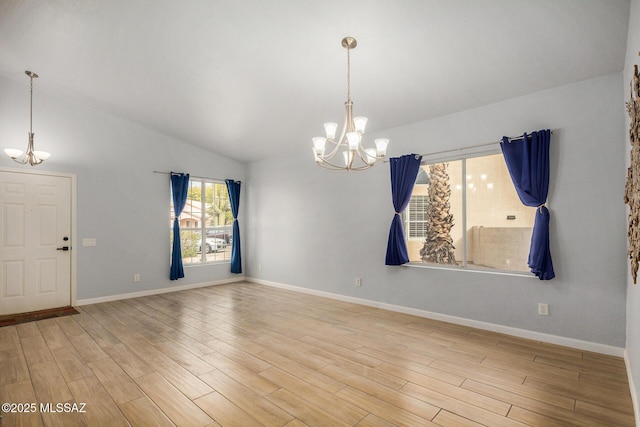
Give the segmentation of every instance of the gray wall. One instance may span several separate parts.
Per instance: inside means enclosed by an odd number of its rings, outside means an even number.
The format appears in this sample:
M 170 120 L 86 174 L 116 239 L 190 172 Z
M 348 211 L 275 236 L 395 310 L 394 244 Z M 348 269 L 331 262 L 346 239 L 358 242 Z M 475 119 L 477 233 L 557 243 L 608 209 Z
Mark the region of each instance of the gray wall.
M 75 251 L 77 256 L 77 298 L 84 299 L 236 278 L 229 271 L 229 263 L 194 268 L 185 267 L 185 279 L 169 281 L 169 208 L 170 198 L 169 177 L 152 171 L 187 172 L 198 176 L 244 180 L 244 165 L 112 116 L 61 98 L 46 89 L 46 74 L 34 82 L 34 128 L 36 149 L 52 152 L 51 158 L 37 167 L 20 166 L 0 152 L 0 167 L 28 170 L 63 172 L 77 174 L 77 223 Z M 28 127 L 29 96 L 28 77 L 19 75 L 17 82 L 0 77 L 0 148 L 26 148 Z M 81 247 L 82 238 L 97 238 L 97 247 Z M 134 273 L 141 273 L 141 282 L 133 283 Z M 241 201 L 240 225 L 243 218 Z
M 637 405 L 640 397 L 640 284 L 634 285 L 628 268 L 627 289 L 627 338 L 626 342 L 627 360 L 629 364 L 630 381 L 634 389 Z M 623 86 L 625 102 L 629 99 L 629 86 L 632 76 L 633 64 L 640 66 L 640 0 L 632 0 L 631 4 L 626 63 L 624 71 Z M 626 113 L 624 127 L 625 137 L 624 149 L 626 156 L 626 165 L 630 162 L 629 152 L 630 148 L 628 134 L 629 117 Z M 640 407 L 636 406 L 636 419 L 640 426 Z
M 622 201 L 625 175 L 623 136 L 622 74 L 618 73 L 379 133 L 391 139 L 390 154 L 425 153 L 495 141 L 503 135 L 517 135 L 525 131 L 549 128 L 556 130 L 552 140 L 552 167 L 549 203 L 551 214 L 551 247 L 557 278 L 545 283 L 532 278 L 468 272 L 406 267 L 388 267 L 384 265 L 386 243 L 393 210 L 391 206 L 388 163 L 364 172 L 346 173 L 322 170 L 313 163 L 309 141 L 300 141 L 301 150 L 287 157 L 277 157 L 249 164 L 247 171 L 247 275 L 256 279 L 332 293 L 532 331 L 620 347 L 625 347 L 626 248 L 625 213 Z M 542 317 L 537 314 L 537 302 L 549 303 L 550 316 Z M 355 277 L 363 278 L 363 287 L 355 287 Z M 365 138 L 372 142 L 374 134 Z

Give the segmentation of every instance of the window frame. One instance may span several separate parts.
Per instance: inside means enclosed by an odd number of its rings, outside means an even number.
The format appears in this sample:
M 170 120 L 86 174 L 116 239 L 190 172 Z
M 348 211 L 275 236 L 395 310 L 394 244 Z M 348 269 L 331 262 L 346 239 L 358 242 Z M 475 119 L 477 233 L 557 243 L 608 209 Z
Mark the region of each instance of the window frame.
M 537 278 L 533 273 L 515 270 L 509 270 L 471 265 L 471 267 L 468 262 L 467 225 L 467 204 L 466 161 L 469 159 L 490 156 L 503 153 L 498 145 L 496 148 L 468 150 L 463 149 L 459 150 L 454 154 L 441 153 L 430 156 L 428 154 L 423 156 L 420 166 L 421 168 L 430 164 L 461 161 L 461 174 L 464 184 L 461 189 L 462 193 L 462 246 L 463 261 L 460 265 L 440 264 L 434 264 L 417 261 L 410 261 L 402 266 L 417 268 L 457 271 L 472 273 L 481 273 L 531 278 Z M 409 228 L 410 221 L 408 219 L 410 212 L 410 203 L 402 214 L 403 225 L 405 234 L 405 241 L 408 245 L 409 240 L 415 240 L 420 239 L 417 237 L 410 237 Z
M 198 188 L 191 185 L 194 183 L 200 183 L 200 191 L 201 197 L 199 202 L 200 216 L 187 220 L 187 222 L 194 222 L 197 226 L 180 226 L 181 237 L 183 232 L 193 232 L 199 234 L 202 241 L 206 242 L 207 236 L 207 230 L 213 227 L 207 225 L 207 211 L 206 192 L 207 184 L 213 184 L 213 203 L 215 203 L 216 194 L 215 185 L 222 185 L 228 201 L 229 197 L 226 182 L 210 178 L 192 177 L 189 181 L 189 191 L 193 188 Z M 195 257 L 182 257 L 184 268 L 218 264 L 231 263 L 231 252 L 232 242 L 228 242 L 224 249 L 225 254 L 223 259 L 207 259 L 207 251 L 202 249 L 197 253 Z M 171 219 L 173 219 L 174 215 L 172 194 L 171 193 L 170 208 Z M 170 234 L 170 247 L 172 247 L 171 242 L 173 238 L 173 231 L 172 227 L 173 221 L 171 221 Z M 189 262 L 185 259 L 193 259 L 199 257 L 199 261 Z M 183 210 L 181 216 L 186 213 L 193 213 Z M 192 199 L 187 198 L 187 203 Z M 233 224 L 227 224 L 231 228 Z

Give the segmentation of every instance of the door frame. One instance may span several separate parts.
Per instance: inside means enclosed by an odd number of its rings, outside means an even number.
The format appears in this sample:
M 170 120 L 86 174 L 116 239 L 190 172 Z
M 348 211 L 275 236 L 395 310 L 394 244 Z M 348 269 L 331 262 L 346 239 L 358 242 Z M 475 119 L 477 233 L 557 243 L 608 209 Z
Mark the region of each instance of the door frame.
M 0 171 L 4 172 L 36 175 L 69 178 L 70 180 L 70 193 L 71 197 L 70 216 L 71 214 L 70 223 L 71 237 L 70 245 L 72 249 L 70 252 L 70 277 L 71 281 L 70 286 L 71 291 L 70 298 L 71 307 L 77 305 L 77 251 L 78 247 L 77 242 L 77 225 L 76 221 L 77 205 L 77 174 L 50 171 L 34 170 L 29 170 L 17 168 L 0 167 Z

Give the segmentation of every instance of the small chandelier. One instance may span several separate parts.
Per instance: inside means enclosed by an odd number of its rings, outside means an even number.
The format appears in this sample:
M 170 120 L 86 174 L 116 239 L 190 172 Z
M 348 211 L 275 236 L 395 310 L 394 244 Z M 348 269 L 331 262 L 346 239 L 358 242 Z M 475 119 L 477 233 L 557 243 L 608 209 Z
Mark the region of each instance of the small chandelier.
M 29 164 L 32 166 L 38 165 L 50 157 L 50 153 L 42 151 L 34 151 L 34 133 L 32 132 L 33 88 L 33 79 L 39 77 L 37 74 L 31 71 L 25 71 L 25 73 L 30 79 L 30 129 L 28 135 L 29 138 L 26 153 L 18 149 L 4 149 L 4 152 L 11 158 L 18 163 L 23 164 Z
M 350 97 L 350 50 L 357 46 L 357 41 L 351 37 L 345 37 L 341 42 L 343 47 L 347 49 L 347 99 L 345 103 L 345 121 L 338 141 L 336 137 L 337 123 L 324 123 L 326 137 L 312 137 L 314 158 L 317 164 L 328 169 L 339 170 L 366 170 L 385 157 L 389 139 L 381 138 L 375 140 L 375 148 L 364 148 L 361 143 L 367 121 L 367 117 L 353 117 L 353 103 Z M 341 151 L 344 161 L 344 165 L 339 165 L 332 159 Z M 331 144 L 327 152 L 327 142 Z

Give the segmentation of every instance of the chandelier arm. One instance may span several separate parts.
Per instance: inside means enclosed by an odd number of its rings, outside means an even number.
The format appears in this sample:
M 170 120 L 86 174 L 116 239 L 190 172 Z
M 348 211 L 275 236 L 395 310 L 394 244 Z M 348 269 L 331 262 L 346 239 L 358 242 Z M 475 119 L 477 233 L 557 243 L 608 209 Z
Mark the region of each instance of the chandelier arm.
M 373 163 L 371 164 L 365 164 L 361 166 L 357 167 L 353 167 L 349 170 L 355 171 L 359 171 L 366 170 L 370 168 L 375 164 Z
M 30 165 L 33 166 L 37 165 L 43 162 L 43 161 L 44 160 L 40 159 L 34 155 L 30 161 L 29 162 Z
M 368 159 L 367 159 L 369 156 L 361 145 L 359 145 L 357 150 L 355 150 L 357 153 L 362 162 L 366 164 L 369 164 Z
M 360 143 L 357 150 L 355 150 L 361 162 L 361 166 L 352 167 L 351 169 L 356 171 L 365 170 L 370 168 L 375 165 L 378 161 L 382 159 L 376 156 L 374 157 L 369 155 Z M 371 161 L 368 159 L 372 158 L 375 160 Z
M 336 141 L 337 145 L 342 145 L 344 141 L 346 133 L 347 133 L 347 123 L 346 120 L 341 131 L 340 136 L 337 142 Z
M 321 162 L 316 162 L 316 164 L 326 169 L 335 170 L 350 170 L 344 166 L 339 166 L 332 163 L 327 160 L 321 159 Z
M 321 160 L 315 163 L 318 165 L 326 169 L 335 170 L 350 170 L 359 171 L 368 169 L 376 164 L 384 158 L 376 156 L 374 161 L 370 163 L 366 162 L 360 154 L 361 153 L 357 153 L 362 161 L 362 166 L 354 166 L 352 161 L 349 167 L 345 166 L 340 166 L 335 164 L 330 161 L 332 157 L 321 158 L 323 157 L 317 157 Z
M 27 158 L 24 154 L 19 157 L 15 158 L 12 158 L 14 161 L 20 164 L 26 164 L 28 163 L 28 159 Z
M 335 145 L 335 146 L 328 154 L 321 156 L 321 158 L 326 159 L 331 159 L 336 155 L 338 151 L 341 146 L 340 142 L 337 142 L 333 140 L 326 140 L 329 142 Z
M 360 171 L 368 169 L 372 167 L 375 163 L 370 164 L 362 162 L 363 163 L 359 166 L 354 166 L 354 162 L 350 162 L 352 163 L 348 167 L 344 166 L 340 167 L 340 169 L 350 171 Z
M 354 170 L 362 170 L 367 169 L 373 166 L 385 157 L 379 157 L 376 153 L 376 156 L 370 156 L 362 146 L 361 144 L 357 150 L 358 155 L 363 164 L 363 167 L 351 168 Z M 371 157 L 375 160 L 370 161 Z

